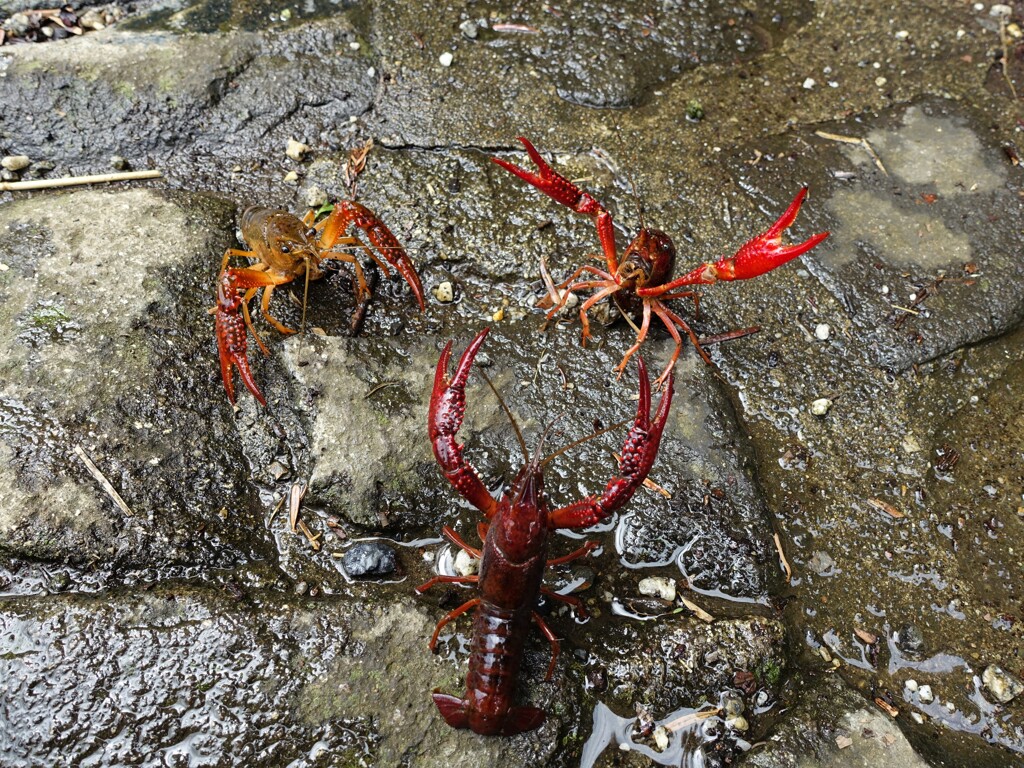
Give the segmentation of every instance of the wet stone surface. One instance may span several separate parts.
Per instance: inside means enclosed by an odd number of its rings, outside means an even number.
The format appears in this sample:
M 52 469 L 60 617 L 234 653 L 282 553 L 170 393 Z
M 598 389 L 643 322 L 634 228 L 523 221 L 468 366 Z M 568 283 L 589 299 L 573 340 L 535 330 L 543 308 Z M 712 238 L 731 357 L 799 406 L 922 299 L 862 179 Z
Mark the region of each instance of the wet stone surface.
M 0 46 L 0 157 L 26 157 L 2 181 L 160 167 L 163 180 L 99 190 L 0 193 L 0 678 L 10 681 L 0 721 L 0 761 L 4 766 L 196 764 L 329 766 L 1022 765 L 1021 709 L 1019 553 L 1024 545 L 1021 460 L 1024 280 L 1019 241 L 1022 185 L 1016 100 L 1024 79 L 1011 15 L 1004 72 L 999 18 L 985 3 L 679 3 L 670 7 L 488 3 L 457 10 L 421 3 L 275 5 L 176 1 L 132 6 L 116 25 L 50 44 Z M 480 517 L 439 475 L 426 438 L 426 408 L 438 354 L 451 337 L 459 351 L 485 323 L 493 329 L 479 360 L 533 447 L 548 426 L 547 451 L 635 415 L 636 368 L 612 372 L 636 331 L 595 319 L 586 350 L 573 316 L 540 331 L 541 259 L 562 279 L 599 250 L 593 226 L 490 163 L 491 154 L 527 165 L 515 136 L 528 135 L 561 173 L 580 182 L 614 214 L 620 250 L 642 220 L 675 238 L 678 272 L 730 252 L 775 220 L 803 184 L 812 188 L 789 239 L 830 229 L 831 238 L 801 260 L 755 280 L 708 287 L 699 303 L 675 301 L 700 337 L 758 325 L 761 333 L 708 347 L 714 368 L 686 349 L 677 368 L 676 402 L 649 488 L 593 530 L 552 536 L 552 557 L 597 540 L 599 551 L 552 570 L 551 583 L 583 600 L 589 620 L 547 600 L 539 610 L 562 644 L 551 681 L 544 680 L 551 648 L 537 632 L 527 642 L 517 701 L 546 709 L 544 726 L 517 738 L 484 738 L 443 726 L 429 692 L 463 692 L 470 623 L 460 618 L 442 630 L 436 657 L 426 648 L 432 625 L 473 593 L 443 584 L 416 598 L 412 587 L 456 567 L 444 524 L 475 545 Z M 422 278 L 429 308 L 419 313 L 403 281 L 380 279 L 360 335 L 349 332 L 356 305 L 346 265 L 310 285 L 306 332 L 285 338 L 253 313 L 269 355 L 249 344 L 253 372 L 269 403 L 262 409 L 242 386 L 234 410 L 222 391 L 210 315 L 221 254 L 236 243 L 237 211 L 253 203 L 292 210 L 352 194 L 343 170 L 350 150 L 375 140 L 356 190 L 405 244 Z M 505 491 L 523 459 L 510 423 L 486 383 L 473 376 L 460 441 L 492 492 Z M 553 459 L 545 487 L 556 506 L 599 491 L 614 472 L 624 426 Z M 342 562 L 365 543 L 394 550 L 394 572 L 353 580 Z M 274 292 L 273 315 L 298 328 L 304 287 L 299 280 Z M 659 371 L 673 349 L 664 329 L 653 327 L 642 354 Z M 645 594 L 647 577 L 674 578 L 677 593 Z M 33 4 L 1 2 L 0 21 Z M 310 149 L 290 158 L 289 140 Z

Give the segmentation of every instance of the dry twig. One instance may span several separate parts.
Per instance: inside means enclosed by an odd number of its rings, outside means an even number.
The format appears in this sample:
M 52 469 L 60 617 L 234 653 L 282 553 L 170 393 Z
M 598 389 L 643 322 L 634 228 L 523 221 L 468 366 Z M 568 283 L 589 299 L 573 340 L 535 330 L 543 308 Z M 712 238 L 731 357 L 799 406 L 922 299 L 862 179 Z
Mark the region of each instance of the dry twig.
M 157 170 L 146 170 L 93 175 L 65 177 L 59 178 L 12 182 L 0 182 L 0 191 L 20 191 L 46 189 L 100 183 L 105 183 L 132 180 L 158 178 L 162 177 L 162 172 Z
M 821 138 L 842 143 L 860 146 L 871 156 L 879 170 L 885 175 L 889 175 L 880 158 L 871 146 L 866 139 L 835 134 L 823 131 L 815 131 L 815 135 Z
M 131 509 L 104 475 L 92 461 L 80 445 L 75 445 L 74 450 L 89 472 L 92 475 L 115 504 L 126 516 L 133 516 L 133 512 Z

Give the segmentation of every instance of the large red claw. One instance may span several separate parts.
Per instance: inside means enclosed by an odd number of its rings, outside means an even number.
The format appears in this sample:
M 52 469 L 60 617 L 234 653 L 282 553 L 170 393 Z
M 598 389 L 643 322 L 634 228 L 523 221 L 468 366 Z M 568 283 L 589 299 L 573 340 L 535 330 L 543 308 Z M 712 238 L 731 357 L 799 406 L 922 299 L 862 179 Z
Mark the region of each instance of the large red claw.
M 218 303 L 215 309 L 215 326 L 221 374 L 225 389 L 231 405 L 235 405 L 235 393 L 233 381 L 233 369 L 237 368 L 240 378 L 260 404 L 266 406 L 266 401 L 256 384 L 247 360 L 247 331 L 244 320 L 239 313 L 243 300 L 241 292 L 255 284 L 267 285 L 265 274 L 248 270 L 226 270 L 222 273 L 218 286 Z
M 656 288 L 638 290 L 639 295 L 657 295 L 686 285 L 701 284 L 712 284 L 720 280 L 728 281 L 753 278 L 766 273 L 809 251 L 827 238 L 830 232 L 817 233 L 800 244 L 782 245 L 782 235 L 794 222 L 809 189 L 803 187 L 786 210 L 769 229 L 746 242 L 733 256 L 723 258 L 714 263 L 708 262 L 700 265 L 681 277 Z
M 604 209 L 593 198 L 563 176 L 552 169 L 526 137 L 518 137 L 519 141 L 523 144 L 529 156 L 538 169 L 539 173 L 534 174 L 500 158 L 492 157 L 492 161 L 533 186 L 556 201 L 580 213 L 595 214 Z
M 800 244 L 782 245 L 782 235 L 794 222 L 809 189 L 805 186 L 799 192 L 785 212 L 766 232 L 751 239 L 740 248 L 732 259 L 723 259 L 715 265 L 720 269 L 731 270 L 730 278 L 719 275 L 719 279 L 749 279 L 768 272 L 809 251 L 827 238 L 830 233 L 826 232 L 816 234 Z
M 590 496 L 551 512 L 549 516 L 550 528 L 578 528 L 591 526 L 605 519 L 629 500 L 647 477 L 656 458 L 670 409 L 674 390 L 674 373 L 669 373 L 665 390 L 661 397 L 653 421 L 650 416 L 651 395 L 649 379 L 646 366 L 642 358 L 638 356 L 639 378 L 639 397 L 636 418 L 623 443 L 619 468 L 620 475 L 610 479 L 600 499 Z
M 531 173 L 501 158 L 491 157 L 492 161 L 558 202 L 578 213 L 593 216 L 609 273 L 614 273 L 618 267 L 618 259 L 616 253 L 614 230 L 611 216 L 595 198 L 582 190 L 566 178 L 552 169 L 544 160 L 529 140 L 524 137 L 518 137 L 540 173 Z
M 405 250 L 395 236 L 373 211 L 354 201 L 340 201 L 323 224 L 320 235 L 320 245 L 327 250 L 334 245 L 349 226 L 353 225 L 364 232 L 371 243 L 385 260 L 402 275 L 415 296 L 421 311 L 425 311 L 425 301 L 422 285 L 413 265 Z M 387 266 L 379 260 L 375 254 L 367 249 L 370 255 L 386 275 L 390 276 Z
M 456 436 L 462 424 L 465 412 L 465 387 L 474 361 L 489 331 L 486 327 L 471 342 L 461 356 L 454 375 L 448 376 L 452 345 L 450 340 L 445 347 L 437 364 L 428 415 L 428 433 L 436 460 L 445 476 L 457 491 L 473 505 L 490 517 L 496 512 L 497 505 L 484 485 L 475 469 L 462 456 L 463 446 L 457 442 Z

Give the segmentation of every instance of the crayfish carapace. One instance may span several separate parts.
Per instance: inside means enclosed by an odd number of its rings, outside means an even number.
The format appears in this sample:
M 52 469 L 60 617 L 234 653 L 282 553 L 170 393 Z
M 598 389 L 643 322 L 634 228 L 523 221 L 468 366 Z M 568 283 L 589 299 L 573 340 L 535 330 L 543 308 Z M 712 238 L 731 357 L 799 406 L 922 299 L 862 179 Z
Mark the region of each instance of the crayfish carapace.
M 282 210 L 252 207 L 243 212 L 240 222 L 242 237 L 252 250 L 227 249 L 218 281 L 217 305 L 214 310 L 221 372 L 228 399 L 234 404 L 233 367 L 237 367 L 241 379 L 259 403 L 267 404 L 255 382 L 247 360 L 247 331 L 251 331 L 264 354 L 269 352 L 252 326 L 248 304 L 260 288 L 264 289 L 261 304 L 262 314 L 271 325 L 282 333 L 295 333 L 269 313 L 270 298 L 275 287 L 298 279 L 315 280 L 322 276 L 321 262 L 331 259 L 350 263 L 354 269 L 357 302 L 363 302 L 371 293 L 359 261 L 355 255 L 334 249 L 341 247 L 360 249 L 369 255 L 388 278 L 391 274 L 388 265 L 397 270 L 409 285 L 422 312 L 425 308 L 422 285 L 409 257 L 397 239 L 371 210 L 354 201 L 342 201 L 336 204 L 331 214 L 314 225 L 315 212 L 311 211 L 302 219 Z M 228 267 L 228 261 L 235 256 L 256 259 L 256 264 L 243 268 Z M 344 236 L 351 226 L 362 230 L 373 249 L 354 236 Z

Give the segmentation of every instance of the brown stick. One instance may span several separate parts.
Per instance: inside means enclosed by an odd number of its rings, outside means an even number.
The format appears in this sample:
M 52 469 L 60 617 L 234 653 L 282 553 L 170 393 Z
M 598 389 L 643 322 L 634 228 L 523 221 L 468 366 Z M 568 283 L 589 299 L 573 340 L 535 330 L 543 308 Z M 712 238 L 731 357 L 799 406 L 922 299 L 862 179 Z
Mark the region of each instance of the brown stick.
M 100 485 L 119 509 L 127 516 L 133 516 L 133 512 L 109 481 L 88 456 L 80 445 L 75 445 L 74 450 L 89 472 Z

